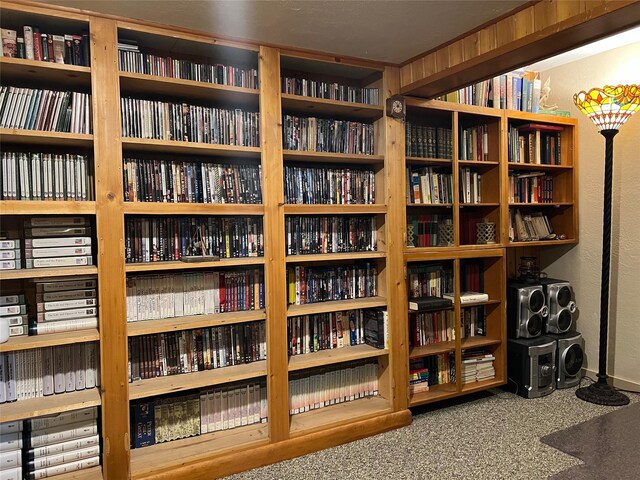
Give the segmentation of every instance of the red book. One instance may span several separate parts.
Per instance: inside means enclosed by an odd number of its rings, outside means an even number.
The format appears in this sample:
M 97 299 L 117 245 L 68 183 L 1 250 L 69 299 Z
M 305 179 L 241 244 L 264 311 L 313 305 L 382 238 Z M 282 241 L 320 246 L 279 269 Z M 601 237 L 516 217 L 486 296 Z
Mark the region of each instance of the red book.
M 557 125 L 552 125 L 536 123 L 530 123 L 518 127 L 518 131 L 530 131 L 553 132 L 560 132 L 564 130 L 564 127 Z
M 43 56 L 41 39 L 41 35 L 38 27 L 33 27 L 33 40 L 34 56 L 34 60 L 43 61 Z

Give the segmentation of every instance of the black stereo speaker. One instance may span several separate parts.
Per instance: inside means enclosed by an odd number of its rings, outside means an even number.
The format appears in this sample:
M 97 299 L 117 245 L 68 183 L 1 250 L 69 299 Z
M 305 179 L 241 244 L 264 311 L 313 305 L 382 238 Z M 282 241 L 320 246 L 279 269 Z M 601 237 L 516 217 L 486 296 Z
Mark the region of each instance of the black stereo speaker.
M 543 286 L 514 281 L 509 281 L 507 289 L 507 312 L 508 334 L 510 338 L 534 338 L 542 335 L 548 312 Z
M 509 339 L 507 347 L 508 360 L 507 364 L 508 378 L 518 386 L 517 394 L 525 398 L 536 398 L 548 395 L 554 391 L 556 386 L 555 372 L 556 368 L 556 341 L 545 336 L 531 339 Z
M 571 333 L 548 334 L 542 338 L 548 338 L 556 343 L 556 380 L 558 389 L 569 388 L 579 384 L 581 376 L 581 371 L 584 360 L 584 340 L 579 332 L 569 332 Z
M 576 306 L 574 292 L 570 282 L 556 279 L 546 278 L 539 281 L 542 286 L 545 294 L 546 303 L 548 308 L 548 316 L 545 329 L 545 333 L 552 333 L 556 334 L 568 332 L 573 325 L 576 311 Z

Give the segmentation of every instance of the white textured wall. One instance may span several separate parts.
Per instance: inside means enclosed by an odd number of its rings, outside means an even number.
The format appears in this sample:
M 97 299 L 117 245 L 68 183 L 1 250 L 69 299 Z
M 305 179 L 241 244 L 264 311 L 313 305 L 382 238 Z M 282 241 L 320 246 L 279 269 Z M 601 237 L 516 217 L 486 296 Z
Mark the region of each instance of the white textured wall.
M 576 329 L 583 334 L 586 342 L 587 368 L 593 371 L 598 369 L 599 317 L 602 238 L 602 220 L 604 153 L 605 142 L 593 124 L 573 104 L 572 97 L 575 92 L 609 84 L 640 84 L 640 43 L 635 43 L 540 73 L 543 82 L 551 76 L 551 103 L 557 103 L 561 110 L 570 110 L 571 116 L 579 119 L 579 206 L 580 244 L 573 248 L 555 248 L 544 253 L 541 262 L 549 276 L 571 280 L 576 287 L 576 299 L 580 312 Z M 608 374 L 619 379 L 640 385 L 640 111 L 621 128 L 614 142 L 614 176 L 613 185 L 611 287 L 609 333 Z

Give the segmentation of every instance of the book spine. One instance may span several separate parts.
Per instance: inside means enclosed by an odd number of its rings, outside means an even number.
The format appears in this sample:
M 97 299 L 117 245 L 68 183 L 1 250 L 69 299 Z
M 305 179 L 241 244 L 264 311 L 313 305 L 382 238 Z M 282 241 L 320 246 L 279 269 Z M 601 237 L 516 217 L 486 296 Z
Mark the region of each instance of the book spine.
M 81 256 L 77 257 L 61 257 L 55 258 L 25 259 L 25 264 L 26 268 L 46 268 L 72 266 L 85 266 L 93 264 L 93 258 L 90 256 Z

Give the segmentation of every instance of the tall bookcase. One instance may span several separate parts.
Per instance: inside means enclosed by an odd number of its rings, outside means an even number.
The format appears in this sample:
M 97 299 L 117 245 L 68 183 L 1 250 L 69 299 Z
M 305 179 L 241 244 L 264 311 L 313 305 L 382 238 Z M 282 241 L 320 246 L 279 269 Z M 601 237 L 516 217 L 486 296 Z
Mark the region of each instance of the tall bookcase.
M 384 115 L 384 101 L 400 91 L 399 69 L 375 63 L 220 39 L 201 33 L 29 3 L 3 2 L 2 25 L 38 24 L 59 32 L 69 28 L 91 32 L 91 68 L 0 57 L 4 81 L 21 86 L 58 87 L 92 93 L 93 135 L 1 129 L 1 144 L 90 151 L 95 173 L 95 200 L 85 202 L 1 201 L 3 221 L 19 222 L 28 215 L 88 215 L 95 221 L 96 266 L 64 270 L 23 270 L 0 273 L 3 288 L 32 278 L 90 274 L 99 277 L 100 329 L 14 339 L 0 346 L 0 352 L 82 342 L 100 342 L 101 389 L 2 405 L 1 422 L 98 405 L 102 408 L 103 468 L 81 473 L 88 478 L 166 479 L 221 476 L 351 441 L 411 423 L 409 408 L 506 383 L 505 290 L 507 274 L 515 268 L 516 257 L 547 245 L 578 242 L 576 122 L 572 120 L 408 98 L 408 123 L 420 126 L 428 141 L 429 131 L 450 130 L 442 149 L 407 152 L 405 124 Z M 174 393 L 231 385 L 248 381 L 263 382 L 267 392 L 268 421 L 131 450 L 130 403 Z M 127 281 L 137 276 L 233 271 L 256 268 L 264 278 L 264 309 L 127 322 Z M 200 218 L 255 218 L 263 225 L 264 255 L 197 263 L 126 261 L 129 221 L 135 218 Z M 129 381 L 129 339 L 252 322 L 265 324 L 267 360 L 190 373 Z M 131 158 L 251 165 L 261 167 L 262 203 L 228 204 L 132 201 L 124 196 L 124 161 Z M 489 300 L 484 303 L 486 335 L 462 338 L 459 322 L 454 321 L 455 340 L 421 347 L 410 346 L 407 271 L 417 265 L 445 264 L 453 272 L 455 296 L 460 294 L 467 265 L 478 264 Z M 256 147 L 124 136 L 121 106 L 122 97 L 259 112 L 260 142 Z M 389 348 L 379 349 L 363 344 L 291 356 L 288 325 L 294 317 L 374 308 L 388 311 Z M 207 63 L 223 63 L 259 70 L 257 89 L 123 71 L 118 68 L 118 42 L 135 44 L 154 54 Z M 290 381 L 310 376 L 323 369 L 348 368 L 365 362 L 377 366 L 377 395 L 290 415 Z M 287 255 L 287 222 L 294 217 L 306 219 L 325 217 L 373 219 L 377 241 L 375 250 Z M 554 178 L 554 203 L 540 205 L 564 240 L 512 243 L 508 238 L 510 208 L 534 209 L 533 205 L 510 205 L 507 195 L 510 170 L 548 172 Z M 375 267 L 378 290 L 374 296 L 296 305 L 287 300 L 291 269 L 298 267 L 347 267 L 366 264 Z M 368 203 L 293 203 L 285 198 L 287 168 L 367 170 L 375 179 L 375 197 Z M 286 149 L 286 115 L 365 123 L 373 126 L 373 150 L 367 154 Z M 459 373 L 463 350 L 482 347 L 495 356 L 495 379 L 465 384 L 459 378 L 421 393 L 409 395 L 409 360 L 451 353 Z M 562 125 L 562 158 L 559 166 L 511 165 L 508 160 L 508 127 L 537 122 Z M 377 103 L 354 102 L 283 93 L 282 76 L 379 90 Z M 408 203 L 407 168 L 412 171 L 450 175 L 449 201 Z M 495 225 L 494 243 L 479 243 L 475 224 L 484 220 Z M 414 218 L 424 220 L 419 244 L 407 236 Z M 438 218 L 449 218 L 448 242 L 439 242 Z M 469 308 L 456 300 L 451 308 L 456 320 Z

